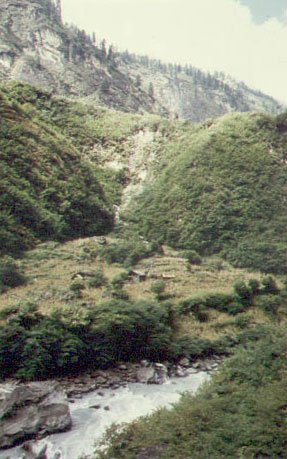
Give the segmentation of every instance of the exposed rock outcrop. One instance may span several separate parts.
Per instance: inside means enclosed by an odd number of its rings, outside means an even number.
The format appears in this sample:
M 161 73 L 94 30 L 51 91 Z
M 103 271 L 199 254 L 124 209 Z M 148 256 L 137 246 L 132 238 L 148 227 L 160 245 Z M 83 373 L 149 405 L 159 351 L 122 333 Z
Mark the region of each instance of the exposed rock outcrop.
M 10 79 L 29 83 L 35 86 L 51 90 L 56 93 L 73 97 L 87 97 L 97 104 L 115 108 L 123 111 L 138 112 L 146 111 L 153 112 L 154 102 L 143 89 L 137 86 L 129 76 L 119 70 L 113 59 L 107 53 L 104 47 L 94 43 L 88 35 L 73 26 L 67 26 L 63 24 L 58 10 L 52 0 L 0 0 L 0 79 Z
M 25 441 L 31 438 L 41 438 L 49 434 L 64 431 L 71 428 L 71 419 L 69 407 L 63 393 L 55 389 L 53 385 L 43 383 L 34 383 L 11 386 L 10 390 L 0 389 L 0 448 L 7 448 Z

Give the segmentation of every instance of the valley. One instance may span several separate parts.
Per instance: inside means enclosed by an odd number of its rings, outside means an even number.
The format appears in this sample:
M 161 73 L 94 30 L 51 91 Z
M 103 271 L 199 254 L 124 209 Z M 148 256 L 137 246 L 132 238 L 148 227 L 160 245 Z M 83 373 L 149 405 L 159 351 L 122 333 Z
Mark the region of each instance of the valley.
M 156 371 L 143 382 L 159 382 L 157 372 L 179 377 L 189 369 L 197 371 L 204 362 L 225 361 L 195 396 L 186 392 L 172 408 L 161 408 L 148 416 L 121 427 L 114 425 L 106 432 L 101 449 L 89 454 L 101 459 L 222 458 L 286 457 L 286 415 L 287 223 L 287 113 L 275 99 L 217 72 L 211 75 L 190 65 L 171 64 L 107 47 L 106 42 L 62 21 L 60 3 L 47 0 L 0 0 L 0 379 L 2 384 L 0 431 L 4 435 L 3 448 L 24 441 L 23 429 L 10 437 L 9 422 L 13 425 L 16 409 L 26 407 L 26 401 L 8 400 L 5 384 L 21 385 L 30 403 L 29 384 L 58 382 L 68 395 L 101 389 L 119 389 L 123 382 L 118 373 L 127 374 L 126 384 L 138 381 L 134 370 Z M 42 435 L 38 432 L 26 434 L 32 440 Z M 68 411 L 67 401 L 58 410 Z M 114 382 L 106 375 L 116 375 Z M 71 424 L 67 415 L 65 428 Z

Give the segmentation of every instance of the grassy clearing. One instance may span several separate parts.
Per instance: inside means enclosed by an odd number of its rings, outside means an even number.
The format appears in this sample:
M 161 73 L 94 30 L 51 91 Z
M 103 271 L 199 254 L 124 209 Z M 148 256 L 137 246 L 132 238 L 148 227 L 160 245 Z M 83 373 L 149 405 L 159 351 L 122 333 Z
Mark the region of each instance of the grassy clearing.
M 46 315 L 56 308 L 66 309 L 75 308 L 83 311 L 96 305 L 110 300 L 113 291 L 112 280 L 128 270 L 119 264 L 108 264 L 100 258 L 99 253 L 101 247 L 96 236 L 67 242 L 63 244 L 51 242 L 41 244 L 33 250 L 27 252 L 23 258 L 17 262 L 28 279 L 27 284 L 8 290 L 1 295 L 1 308 L 22 304 L 27 301 L 36 303 L 40 311 Z M 262 280 L 263 275 L 257 272 L 248 272 L 241 269 L 232 268 L 227 262 L 223 262 L 215 257 L 205 258 L 201 265 L 192 265 L 189 269 L 187 260 L 181 257 L 179 252 L 164 245 L 164 253 L 155 255 L 141 260 L 132 270 L 148 274 L 144 281 L 139 282 L 136 275 L 130 277 L 125 281 L 121 290 L 126 293 L 131 300 L 147 299 L 154 300 L 156 295 L 152 292 L 154 283 L 160 280 L 164 280 L 164 299 L 170 301 L 176 305 L 187 298 L 205 296 L 209 294 L 221 293 L 228 294 L 232 293 L 234 283 L 240 279 L 247 283 L 250 278 Z M 177 318 L 176 331 L 178 336 L 189 334 L 196 337 L 209 339 L 213 341 L 225 334 L 236 335 L 239 329 L 235 322 L 235 318 L 227 314 L 214 310 L 209 310 L 207 322 L 200 322 L 192 314 Z M 73 282 L 76 273 L 102 271 L 106 284 L 99 287 L 91 287 L 89 283 L 90 277 L 80 279 L 85 288 L 81 291 L 79 296 L 73 296 L 70 287 Z M 267 315 L 257 308 L 252 308 L 245 313 L 248 317 L 248 326 L 271 321 Z M 107 244 L 116 242 L 114 238 L 107 238 Z M 284 308 L 281 315 L 284 316 Z

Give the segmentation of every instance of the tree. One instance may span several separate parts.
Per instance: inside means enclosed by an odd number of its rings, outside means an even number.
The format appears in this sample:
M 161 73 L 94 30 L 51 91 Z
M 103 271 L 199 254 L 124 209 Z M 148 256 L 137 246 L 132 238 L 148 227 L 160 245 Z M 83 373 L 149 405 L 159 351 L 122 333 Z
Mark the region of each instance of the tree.
M 138 75 L 137 74 L 136 79 L 135 85 L 138 87 L 140 87 L 142 82 L 141 79 L 140 75 Z
M 107 56 L 108 60 L 112 60 L 114 54 L 114 50 L 112 45 L 110 45 L 108 50 L 108 54 Z
M 56 0 L 56 10 L 58 17 L 60 20 L 61 22 L 62 18 L 62 9 L 61 0 Z
M 106 42 L 105 38 L 104 40 L 101 41 L 101 49 L 105 57 L 107 55 Z
M 151 97 L 154 101 L 154 88 L 152 82 L 150 82 L 148 88 L 148 93 L 149 97 Z

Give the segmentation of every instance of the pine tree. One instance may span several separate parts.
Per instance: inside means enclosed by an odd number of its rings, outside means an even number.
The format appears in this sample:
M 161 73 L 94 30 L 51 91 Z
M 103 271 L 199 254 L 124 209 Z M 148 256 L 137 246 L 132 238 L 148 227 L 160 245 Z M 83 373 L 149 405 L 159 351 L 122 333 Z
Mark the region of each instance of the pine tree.
M 60 20 L 61 22 L 62 20 L 62 9 L 61 0 L 56 0 L 56 10 L 58 17 Z
M 149 98 L 150 96 L 153 100 L 154 98 L 154 88 L 152 82 L 150 82 L 148 88 L 148 92 Z

